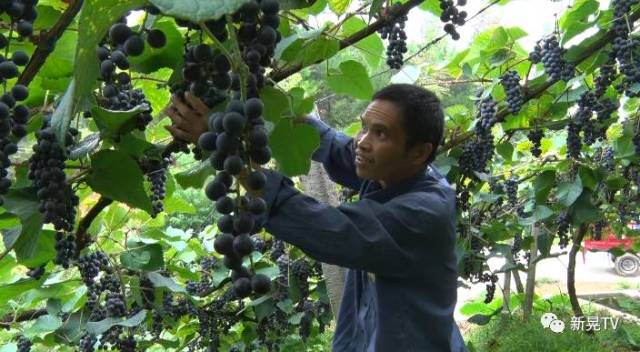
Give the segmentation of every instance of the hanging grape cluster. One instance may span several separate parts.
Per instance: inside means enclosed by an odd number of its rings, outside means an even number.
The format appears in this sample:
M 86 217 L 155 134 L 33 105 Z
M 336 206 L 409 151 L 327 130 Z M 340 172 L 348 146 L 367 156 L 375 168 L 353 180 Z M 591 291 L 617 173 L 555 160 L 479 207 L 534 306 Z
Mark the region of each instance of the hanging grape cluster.
M 529 140 L 532 144 L 531 150 L 531 154 L 536 157 L 538 157 L 542 154 L 541 145 L 541 141 L 544 136 L 544 133 L 542 129 L 532 129 L 527 135 L 527 136 Z
M 151 190 L 152 194 L 150 198 L 152 203 L 152 211 L 151 216 L 154 218 L 164 210 L 163 202 L 165 195 L 165 185 L 167 177 L 166 174 L 171 161 L 171 157 L 164 157 L 161 161 L 157 160 L 152 160 L 151 171 L 146 174 L 147 179 L 151 185 Z
M 492 157 L 494 149 L 494 139 L 491 130 L 497 121 L 496 112 L 497 114 L 497 102 L 490 96 L 484 98 L 480 98 L 482 91 L 478 95 L 480 99 L 475 102 L 478 110 L 476 118 L 475 131 L 476 140 L 467 142 L 463 148 L 463 151 L 459 161 L 462 171 L 467 177 L 474 178 L 474 171 L 481 172 L 485 172 L 488 164 Z
M 218 221 L 218 227 L 221 233 L 214 242 L 214 247 L 217 252 L 224 255 L 224 264 L 233 271 L 235 294 L 240 298 L 247 297 L 253 291 L 259 294 L 267 293 L 270 288 L 270 279 L 262 274 L 250 276 L 250 271 L 242 265 L 242 258 L 254 251 L 254 243 L 250 236 L 258 231 L 254 217 L 266 212 L 266 204 L 263 198 L 245 195 L 234 199 L 227 195 L 233 185 L 233 176 L 239 176 L 241 172 L 248 172 L 246 184 L 253 192 L 262 190 L 266 181 L 265 175 L 259 170 L 249 171 L 244 159 L 260 164 L 268 162 L 270 158 L 270 150 L 267 144 L 267 136 L 261 123 L 254 124 L 253 121 L 262 120 L 263 104 L 258 98 L 251 98 L 244 103 L 239 100 L 232 100 L 225 113 L 213 113 L 210 118 L 210 126 L 215 127 L 200 137 L 199 145 L 203 150 L 212 151 L 210 162 L 218 172 L 214 180 L 207 185 L 206 190 L 207 197 L 216 202 L 216 210 L 224 216 Z M 238 191 L 239 183 L 235 182 Z
M 135 33 L 126 23 L 126 15 L 116 23 L 111 26 L 107 36 L 97 48 L 96 53 L 100 62 L 100 77 L 104 84 L 101 90 L 102 95 L 98 101 L 100 105 L 109 110 L 126 111 L 142 105 L 142 110 L 136 116 L 136 127 L 143 131 L 152 119 L 152 108 L 141 89 L 133 89 L 131 82 L 131 77 L 127 71 L 130 67 L 129 57 L 140 56 L 144 51 L 146 42 L 150 47 L 158 49 L 166 46 L 166 36 L 162 30 L 158 29 L 148 30 L 144 29 L 143 33 Z M 157 13 L 157 9 L 153 7 L 144 8 L 151 13 Z M 91 115 L 87 112 L 86 116 Z
M 550 35 L 538 41 L 534 47 L 534 51 L 530 53 L 529 60 L 534 63 L 542 62 L 546 73 L 553 82 L 561 80 L 568 81 L 575 76 L 575 67 L 571 64 L 566 62 L 563 58 L 565 51 L 560 45 L 555 35 Z
M 30 169 L 28 177 L 37 189 L 37 196 L 40 204 L 38 209 L 44 216 L 43 221 L 54 225 L 55 229 L 59 231 L 72 231 L 74 226 L 76 210 L 79 200 L 67 182 L 64 171 L 66 156 L 65 150 L 59 144 L 53 131 L 48 127 L 36 132 L 37 142 L 33 147 L 34 152 L 29 160 Z M 74 136 L 78 134 L 76 129 L 69 129 L 66 140 L 68 146 L 72 144 Z
M 524 97 L 522 89 L 520 85 L 520 77 L 518 73 L 514 70 L 510 70 L 503 74 L 500 78 L 501 83 L 504 88 L 506 95 L 507 107 L 507 111 L 513 114 L 517 114 L 520 110 L 524 102 Z
M 404 63 L 403 56 L 408 51 L 406 43 L 407 36 L 404 30 L 406 22 L 408 18 L 405 14 L 401 16 L 397 13 L 400 8 L 400 4 L 394 4 L 390 13 L 395 14 L 394 21 L 382 27 L 378 30 L 383 40 L 388 40 L 388 43 L 386 51 L 387 57 L 387 65 L 392 69 L 401 69 Z
M 556 221 L 557 225 L 557 232 L 559 240 L 559 244 L 560 248 L 564 249 L 569 243 L 569 237 L 568 230 L 569 232 L 570 221 L 568 213 L 565 211 L 558 216 Z
M 25 85 L 17 83 L 10 87 L 5 87 L 5 92 L 0 98 L 0 205 L 4 204 L 1 196 L 7 193 L 12 183 L 8 175 L 8 168 L 12 165 L 9 157 L 18 151 L 17 143 L 27 134 L 26 126 L 30 115 L 29 110 L 26 106 L 16 103 L 26 100 L 30 92 Z M 33 23 L 38 15 L 36 9 L 37 1 L 29 0 L 13 0 L 4 2 L 0 8 L 0 14 L 6 14 L 9 18 L 10 33 L 17 33 L 20 42 L 33 34 Z M 10 57 L 0 56 L 0 83 L 6 83 L 20 75 L 19 67 L 27 65 L 29 58 L 28 54 L 22 50 L 14 50 Z M 0 48 L 9 53 L 12 38 L 8 38 L 0 32 Z
M 445 23 L 444 27 L 444 31 L 450 35 L 453 40 L 460 40 L 460 34 L 456 31 L 456 26 L 461 26 L 465 24 L 467 16 L 467 11 L 460 11 L 458 7 L 466 5 L 467 0 L 457 0 L 456 5 L 454 5 L 454 0 L 440 0 L 440 8 L 442 11 L 440 18 L 443 23 Z
M 613 56 L 617 59 L 619 70 L 623 77 L 622 81 L 615 86 L 618 93 L 624 93 L 630 97 L 637 97 L 639 93 L 634 91 L 633 87 L 640 79 L 640 57 L 638 57 L 638 49 L 640 49 L 640 41 L 630 36 L 634 29 L 633 21 L 630 21 L 628 17 L 632 6 L 638 4 L 639 0 L 614 0 L 610 3 L 614 10 L 613 27 L 615 34 L 613 41 Z

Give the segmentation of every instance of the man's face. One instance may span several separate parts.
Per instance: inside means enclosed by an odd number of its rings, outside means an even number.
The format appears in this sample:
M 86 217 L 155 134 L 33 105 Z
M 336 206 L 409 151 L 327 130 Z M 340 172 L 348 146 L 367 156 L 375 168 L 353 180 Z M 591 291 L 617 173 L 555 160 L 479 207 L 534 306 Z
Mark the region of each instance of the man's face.
M 426 158 L 422 158 L 420 162 L 421 155 L 413 152 L 407 152 L 405 148 L 406 138 L 401 111 L 394 103 L 384 100 L 373 100 L 361 116 L 362 128 L 355 138 L 356 148 L 356 173 L 360 178 L 380 182 L 384 189 L 390 184 L 395 183 L 413 175 L 417 172 Z M 430 150 L 427 150 L 427 157 Z

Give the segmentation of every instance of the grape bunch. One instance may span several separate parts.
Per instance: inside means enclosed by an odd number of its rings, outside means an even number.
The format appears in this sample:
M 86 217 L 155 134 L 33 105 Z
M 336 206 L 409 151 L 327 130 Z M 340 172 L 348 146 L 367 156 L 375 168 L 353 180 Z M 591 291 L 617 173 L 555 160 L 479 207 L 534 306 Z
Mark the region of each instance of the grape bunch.
M 484 273 L 482 276 L 481 281 L 486 283 L 486 296 L 484 302 L 486 304 L 490 303 L 493 299 L 495 294 L 496 284 L 498 280 L 498 276 L 496 274 L 492 274 Z
M 234 199 L 227 195 L 234 185 L 234 177 L 238 177 L 243 173 L 246 177 L 246 186 L 252 191 L 259 192 L 265 187 L 266 177 L 262 171 L 249 169 L 250 165 L 267 163 L 271 157 L 271 151 L 267 144 L 268 140 L 262 116 L 263 104 L 259 98 L 251 98 L 244 102 L 235 99 L 229 103 L 225 112 L 212 113 L 209 119 L 209 131 L 200 136 L 198 144 L 204 151 L 211 151 L 210 162 L 217 171 L 216 177 L 206 187 L 205 192 L 208 198 L 216 202 L 216 210 L 223 215 L 217 222 L 220 233 L 214 243 L 214 249 L 219 253 L 224 255 L 223 264 L 237 273 L 232 279 L 236 295 L 240 298 L 246 297 L 252 293 L 263 294 L 270 290 L 270 280 L 267 276 L 260 274 L 249 277 L 245 274 L 251 272 L 242 265 L 242 258 L 251 254 L 255 247 L 251 236 L 260 230 L 255 218 L 266 211 L 266 202 L 260 197 L 244 195 Z M 240 186 L 239 182 L 235 182 L 238 192 Z
M 542 154 L 541 145 L 541 141 L 544 136 L 544 133 L 542 129 L 534 129 L 529 131 L 527 135 L 527 137 L 532 144 L 531 150 L 531 154 L 536 157 L 538 157 Z
M 565 51 L 560 45 L 555 35 L 551 35 L 539 40 L 534 47 L 534 51 L 529 54 L 529 60 L 533 63 L 537 63 L 542 62 L 546 73 L 553 82 L 561 80 L 568 81 L 575 76 L 575 66 L 565 61 L 562 57 Z
M 199 98 L 209 107 L 212 108 L 222 102 L 226 99 L 226 90 L 230 88 L 232 82 L 230 74 L 231 64 L 225 55 L 218 51 L 214 51 L 210 45 L 203 43 L 196 45 L 190 45 L 191 38 L 187 36 L 184 49 L 184 59 L 185 63 L 182 71 L 183 79 L 185 80 L 172 86 L 171 92 L 183 97 L 186 91 Z
M 440 0 L 440 7 L 442 11 L 440 18 L 443 23 L 445 23 L 444 28 L 445 32 L 451 36 L 453 40 L 460 40 L 460 34 L 456 30 L 456 25 L 461 26 L 465 24 L 467 16 L 467 11 L 460 11 L 454 4 L 454 0 Z M 466 5 L 467 0 L 457 0 L 457 6 L 462 6 Z
M 312 273 L 312 269 L 308 261 L 301 258 L 295 261 L 291 265 L 291 275 L 296 278 L 300 292 L 300 299 L 302 300 L 309 296 L 309 285 L 308 280 Z
M 95 278 L 97 277 L 101 270 L 103 270 L 107 267 L 109 263 L 108 258 L 104 252 L 100 251 L 96 251 L 86 255 L 82 256 L 78 260 L 78 267 L 83 281 L 87 287 L 92 287 L 95 283 Z
M 559 242 L 560 248 L 565 249 L 569 242 L 569 237 L 568 233 L 569 231 L 570 221 L 568 213 L 565 211 L 558 216 L 556 221 L 557 223 L 557 233 L 559 238 Z
M 514 70 L 510 70 L 503 74 L 500 78 L 501 83 L 504 88 L 506 95 L 506 99 L 508 106 L 507 110 L 513 114 L 517 114 L 520 110 L 524 102 L 524 97 L 522 89 L 519 83 L 520 81 L 520 77 L 518 73 Z
M 94 346 L 97 342 L 97 338 L 93 335 L 89 333 L 84 333 L 80 339 L 79 344 L 79 346 L 80 352 L 93 352 L 95 351 Z
M 144 130 L 146 126 L 152 119 L 152 110 L 150 104 L 145 98 L 141 89 L 132 89 L 131 78 L 127 71 L 130 67 L 129 57 L 139 56 L 144 52 L 145 42 L 152 48 L 163 48 L 166 44 L 166 35 L 160 29 L 144 30 L 144 34 L 136 33 L 126 24 L 126 18 L 124 17 L 111 26 L 107 36 L 97 48 L 96 53 L 100 62 L 100 74 L 104 85 L 101 90 L 102 96 L 99 100 L 100 105 L 110 110 L 121 111 L 129 110 L 144 103 L 144 109 L 136 117 L 136 127 L 140 130 Z M 152 13 L 156 13 L 157 9 L 150 7 L 146 10 Z
M 594 79 L 594 92 L 597 97 L 601 97 L 606 91 L 609 86 L 615 81 L 617 72 L 615 66 L 616 60 L 615 53 L 611 52 L 608 59 L 606 63 L 599 67 L 599 73 Z
M 279 257 L 285 254 L 285 245 L 283 241 L 281 240 L 274 239 L 272 242 L 271 246 L 271 250 L 270 257 L 273 262 L 277 261 Z
M 457 206 L 460 211 L 467 211 L 469 208 L 469 203 L 470 195 L 469 190 L 465 189 L 460 192 L 459 193 L 457 199 Z
M 406 22 L 408 18 L 406 14 L 401 16 L 397 14 L 400 4 L 395 4 L 390 11 L 395 14 L 394 21 L 382 27 L 378 31 L 383 39 L 388 40 L 388 45 L 386 50 L 387 58 L 387 65 L 393 69 L 400 69 L 403 65 L 403 54 L 407 52 L 406 40 L 407 36 L 404 30 Z
M 615 169 L 614 151 L 612 147 L 611 146 L 607 146 L 602 152 L 602 157 L 601 161 L 603 165 L 609 172 L 613 172 Z
M 26 125 L 29 119 L 30 112 L 26 106 L 16 103 L 27 99 L 29 91 L 25 85 L 17 83 L 10 87 L 6 87 L 5 92 L 0 98 L 0 195 L 6 194 L 11 186 L 11 180 L 8 176 L 8 169 L 11 164 L 9 157 L 18 151 L 17 143 L 27 134 Z M 13 0 L 4 1 L 0 7 L 0 14 L 6 14 L 10 20 L 4 23 L 10 27 L 9 33 L 17 33 L 19 41 L 23 41 L 33 34 L 33 23 L 37 17 L 36 5 L 38 1 L 30 0 Z M 7 57 L 0 55 L 0 82 L 5 84 L 20 75 L 19 67 L 27 65 L 30 58 L 24 50 L 16 50 L 12 52 L 11 57 L 7 55 L 11 45 L 11 39 L 0 33 L 0 49 L 5 49 Z M 3 202 L 2 196 L 0 197 L 0 206 Z
M 593 234 L 592 239 L 595 240 L 601 240 L 602 238 L 602 232 L 604 228 L 606 225 L 606 221 L 604 220 L 599 220 L 594 223 L 593 228 Z
M 304 342 L 307 340 L 311 333 L 311 329 L 313 321 L 315 308 L 314 303 L 306 299 L 302 304 L 300 309 L 303 314 L 300 322 L 299 333 Z
M 53 262 L 64 267 L 65 269 L 69 268 L 70 261 L 78 257 L 79 253 L 75 241 L 75 236 L 71 235 L 65 236 L 64 232 L 58 230 L 55 235 L 56 244 L 55 242 L 56 256 Z
M 33 147 L 34 152 L 29 160 L 29 170 L 28 177 L 37 189 L 37 196 L 40 203 L 39 210 L 44 216 L 43 222 L 53 224 L 56 230 L 73 231 L 76 212 L 75 207 L 79 204 L 79 199 L 75 194 L 66 180 L 66 176 L 64 172 L 65 152 L 58 142 L 51 128 L 44 128 L 36 133 L 37 143 Z M 73 133 L 69 131 L 67 142 L 71 142 Z
M 511 248 L 511 252 L 517 262 L 518 258 L 519 260 L 519 253 L 522 249 L 522 234 L 519 232 L 517 232 L 514 237 L 513 243 Z
M 633 87 L 640 79 L 640 59 L 637 54 L 637 51 L 640 47 L 640 41 L 630 36 L 634 29 L 633 27 L 634 23 L 628 17 L 632 6 L 638 4 L 639 0 L 613 0 L 611 4 L 614 13 L 613 28 L 615 35 L 613 42 L 613 55 L 617 59 L 619 66 L 619 70 L 623 77 L 622 81 L 615 87 L 618 93 L 624 93 L 630 97 L 638 96 L 638 92 L 634 92 Z
M 171 162 L 171 157 L 164 157 L 161 161 L 153 160 L 152 171 L 146 174 L 147 179 L 151 185 L 151 193 L 152 211 L 151 215 L 154 219 L 159 213 L 163 211 L 163 202 L 165 195 L 166 173 Z
M 17 351 L 20 352 L 27 352 L 31 351 L 32 342 L 29 339 L 22 335 L 20 335 L 18 339 L 17 347 Z
M 505 190 L 507 195 L 507 199 L 510 206 L 515 207 L 517 204 L 517 197 L 518 183 L 517 179 L 513 178 L 506 179 L 505 184 Z
M 490 95 L 482 99 L 483 92 L 481 89 L 476 96 L 477 99 L 475 103 L 477 110 L 475 128 L 476 136 L 475 140 L 467 141 L 463 147 L 463 150 L 459 160 L 460 167 L 464 175 L 470 178 L 475 178 L 475 171 L 480 172 L 486 172 L 487 163 L 492 159 L 494 147 L 494 142 L 491 130 L 497 121 L 496 113 L 497 111 L 497 104 Z

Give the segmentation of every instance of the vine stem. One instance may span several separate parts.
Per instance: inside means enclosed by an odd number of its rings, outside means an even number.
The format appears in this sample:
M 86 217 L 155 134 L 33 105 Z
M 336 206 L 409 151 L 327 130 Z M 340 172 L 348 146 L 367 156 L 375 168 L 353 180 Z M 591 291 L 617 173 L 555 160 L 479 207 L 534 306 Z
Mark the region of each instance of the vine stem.
M 38 44 L 29 62 L 18 79 L 17 83 L 28 86 L 45 62 L 47 57 L 52 53 L 51 46 L 57 39 L 61 37 L 63 32 L 66 30 L 80 10 L 84 1 L 82 0 L 73 0 L 52 28 L 48 31 L 41 31 L 39 34 Z

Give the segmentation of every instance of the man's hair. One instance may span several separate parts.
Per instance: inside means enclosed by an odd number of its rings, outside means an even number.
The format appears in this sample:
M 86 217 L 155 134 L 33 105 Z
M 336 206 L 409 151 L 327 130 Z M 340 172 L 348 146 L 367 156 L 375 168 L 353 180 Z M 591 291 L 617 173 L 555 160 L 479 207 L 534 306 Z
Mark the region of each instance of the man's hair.
M 433 149 L 425 164 L 430 164 L 435 158 L 437 148 L 442 141 L 444 130 L 444 115 L 440 101 L 434 93 L 419 86 L 408 84 L 391 84 L 375 93 L 372 100 L 383 100 L 392 102 L 399 108 L 402 113 L 406 139 L 405 150 L 408 151 L 413 147 L 420 143 L 432 143 Z

